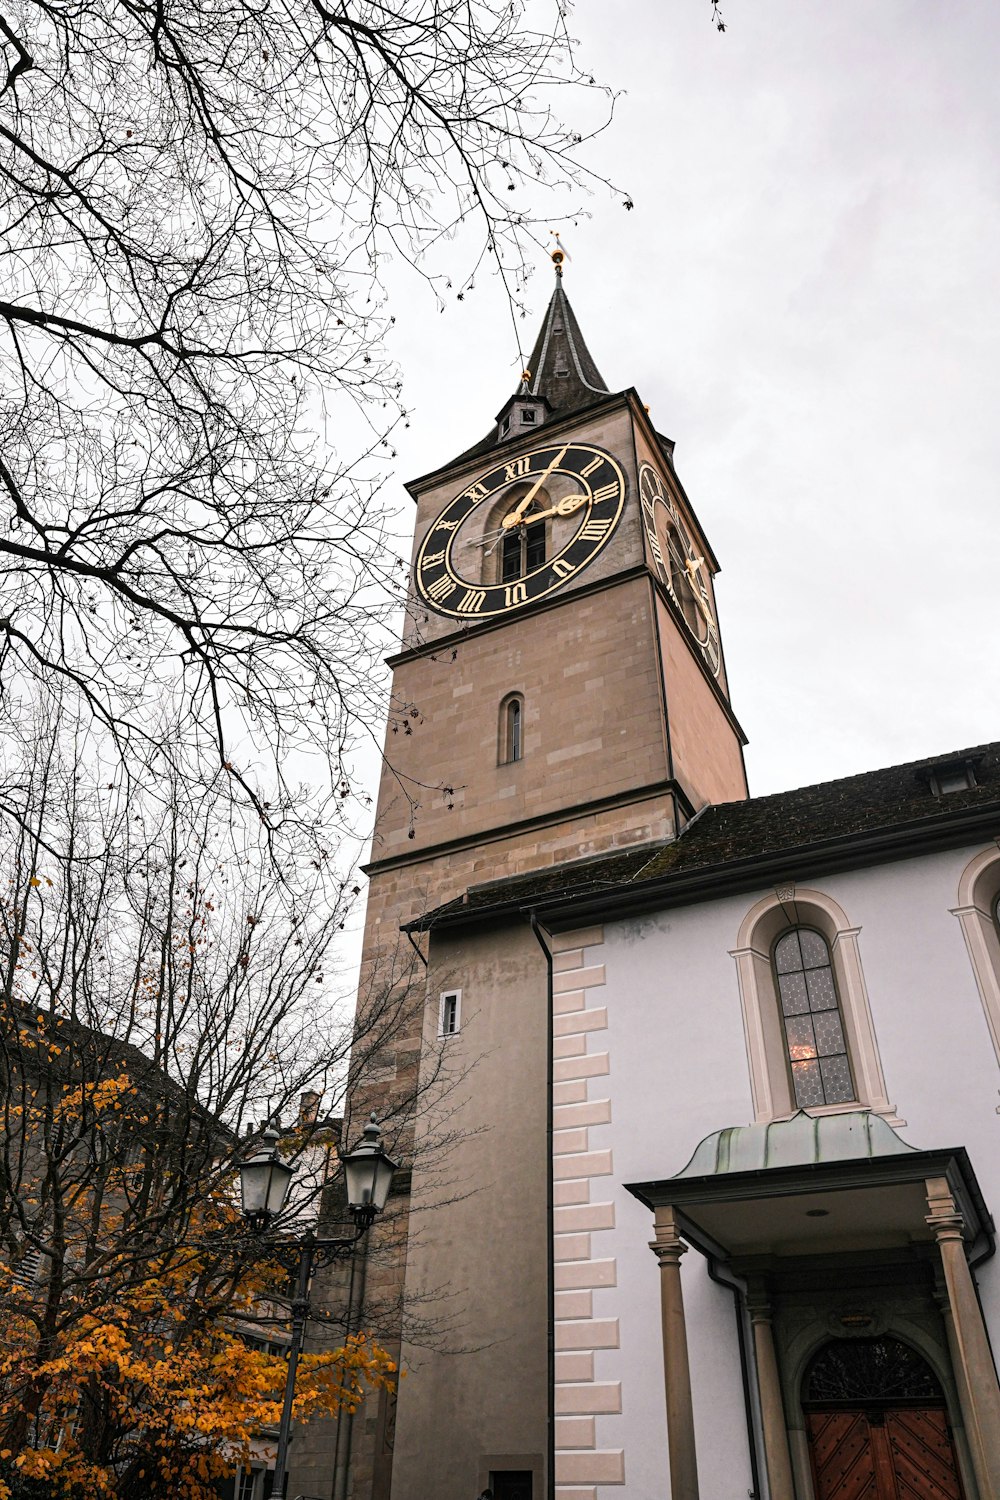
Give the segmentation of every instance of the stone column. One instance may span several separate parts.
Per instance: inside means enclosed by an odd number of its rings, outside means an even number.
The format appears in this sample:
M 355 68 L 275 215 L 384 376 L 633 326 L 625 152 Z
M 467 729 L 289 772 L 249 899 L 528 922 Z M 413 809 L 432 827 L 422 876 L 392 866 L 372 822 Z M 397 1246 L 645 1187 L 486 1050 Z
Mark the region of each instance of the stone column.
M 769 1492 L 772 1500 L 795 1500 L 795 1494 L 780 1379 L 772 1329 L 772 1310 L 764 1288 L 760 1286 L 751 1289 L 748 1299 L 748 1309 L 753 1331 Z
M 671 1500 L 698 1500 L 699 1494 L 693 1410 L 686 1330 L 680 1272 L 680 1258 L 688 1247 L 680 1240 L 671 1208 L 658 1208 L 656 1212 L 656 1238 L 650 1245 L 660 1265 L 661 1317 L 666 1399 Z
M 952 1435 L 965 1494 L 977 1495 L 978 1487 L 971 1455 L 970 1440 L 965 1428 L 966 1414 L 969 1409 L 970 1397 L 956 1341 L 953 1318 L 942 1266 L 939 1264 L 935 1271 L 934 1299 L 940 1313 L 945 1332 L 959 1410 L 952 1428 Z
M 926 1182 L 929 1213 L 926 1220 L 934 1232 L 940 1255 L 951 1315 L 947 1321 L 958 1392 L 981 1500 L 1000 1500 L 1000 1387 L 965 1250 L 962 1222 L 946 1178 L 934 1178 Z

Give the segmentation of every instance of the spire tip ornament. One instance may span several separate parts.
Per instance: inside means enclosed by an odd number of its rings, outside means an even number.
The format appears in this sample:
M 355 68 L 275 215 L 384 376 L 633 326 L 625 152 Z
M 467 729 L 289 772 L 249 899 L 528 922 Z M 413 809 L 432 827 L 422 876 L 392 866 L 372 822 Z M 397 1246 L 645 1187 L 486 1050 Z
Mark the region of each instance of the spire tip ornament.
M 568 253 L 562 245 L 559 234 L 553 230 L 549 231 L 555 241 L 555 248 L 550 251 L 550 258 L 554 265 L 557 278 L 561 280 L 563 273 L 563 264 L 571 258 Z

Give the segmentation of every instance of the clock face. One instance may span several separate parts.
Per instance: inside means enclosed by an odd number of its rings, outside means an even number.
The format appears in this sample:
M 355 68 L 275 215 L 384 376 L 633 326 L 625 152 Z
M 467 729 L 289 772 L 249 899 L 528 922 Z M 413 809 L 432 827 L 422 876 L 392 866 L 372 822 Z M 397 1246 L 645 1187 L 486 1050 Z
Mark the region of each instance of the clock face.
M 545 598 L 577 577 L 608 544 L 622 514 L 627 484 L 621 467 L 608 453 L 585 443 L 549 444 L 497 465 L 455 496 L 437 516 L 420 545 L 415 565 L 415 583 L 418 596 L 435 612 L 461 619 L 485 619 Z
M 644 463 L 639 468 L 639 492 L 644 525 L 657 572 L 669 591 L 713 675 L 718 675 L 721 659 L 718 629 L 706 580 L 704 560 L 699 554 L 662 478 L 651 465 Z

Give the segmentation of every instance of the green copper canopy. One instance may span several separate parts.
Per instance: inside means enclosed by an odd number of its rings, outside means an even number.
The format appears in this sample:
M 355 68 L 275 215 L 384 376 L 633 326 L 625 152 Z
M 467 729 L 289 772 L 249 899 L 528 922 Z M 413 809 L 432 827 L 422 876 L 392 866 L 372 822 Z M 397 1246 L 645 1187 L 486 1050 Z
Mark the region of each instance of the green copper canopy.
M 915 1150 L 880 1116 L 866 1108 L 842 1113 L 813 1116 L 803 1110 L 786 1120 L 723 1129 L 704 1138 L 697 1146 L 690 1160 L 675 1179 L 785 1167 L 806 1166 L 907 1153 Z

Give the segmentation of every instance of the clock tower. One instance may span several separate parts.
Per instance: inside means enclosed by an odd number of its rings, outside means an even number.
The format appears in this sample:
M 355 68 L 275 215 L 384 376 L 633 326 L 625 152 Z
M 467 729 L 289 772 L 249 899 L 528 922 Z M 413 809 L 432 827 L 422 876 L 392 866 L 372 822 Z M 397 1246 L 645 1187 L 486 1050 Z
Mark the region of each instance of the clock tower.
M 715 602 L 717 562 L 673 465 L 673 443 L 658 432 L 634 388 L 610 391 L 591 356 L 562 284 L 562 252 L 555 252 L 556 284 L 523 377 L 481 441 L 407 486 L 416 506 L 412 567 L 401 649 L 392 659 L 393 697 L 372 852 L 360 1014 L 411 966 L 404 1024 L 378 1049 L 376 1079 L 353 1104 L 389 1113 L 419 1095 L 403 1149 L 414 1148 L 412 1188 L 395 1221 L 399 1238 L 369 1265 L 369 1288 L 402 1286 L 407 1303 L 435 1324 L 435 1289 L 447 1284 L 458 1303 L 442 1306 L 433 1356 L 414 1335 L 402 1335 L 403 1356 L 414 1372 L 402 1385 L 397 1416 L 386 1398 L 353 1441 L 351 1494 L 408 1500 L 431 1493 L 470 1495 L 468 1453 L 479 1453 L 477 1473 L 536 1474 L 533 1500 L 544 1494 L 548 1245 L 545 1237 L 547 1012 L 539 949 L 531 934 L 492 954 L 489 932 L 467 939 L 473 948 L 454 955 L 453 982 L 436 971 L 430 988 L 402 929 L 476 885 L 670 839 L 706 804 L 746 797 L 742 733 L 731 709 Z M 498 1400 L 490 1384 L 490 1364 L 463 1356 L 459 1346 L 495 1342 L 524 1367 L 521 1394 Z M 429 1121 L 445 1079 L 469 1137 L 443 1167 L 432 1137 L 450 1133 Z M 478 1271 L 518 1219 L 517 1251 L 506 1252 L 486 1307 Z M 440 1442 L 444 1409 L 455 1415 L 453 1464 Z M 518 1162 L 516 1185 L 494 1153 Z
M 715 605 L 716 560 L 673 465 L 673 443 L 658 433 L 634 388 L 609 392 L 585 344 L 557 267 L 556 285 L 523 378 L 482 441 L 407 487 L 416 504 L 412 581 L 401 650 L 391 661 L 394 699 L 371 858 L 372 895 L 390 871 L 407 870 L 406 885 L 437 902 L 475 878 L 489 878 L 670 835 L 706 804 L 746 796 L 741 732 L 730 706 Z

